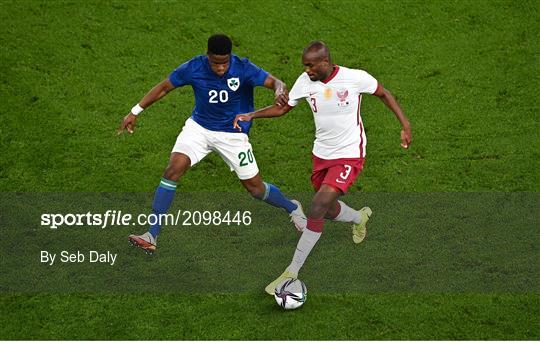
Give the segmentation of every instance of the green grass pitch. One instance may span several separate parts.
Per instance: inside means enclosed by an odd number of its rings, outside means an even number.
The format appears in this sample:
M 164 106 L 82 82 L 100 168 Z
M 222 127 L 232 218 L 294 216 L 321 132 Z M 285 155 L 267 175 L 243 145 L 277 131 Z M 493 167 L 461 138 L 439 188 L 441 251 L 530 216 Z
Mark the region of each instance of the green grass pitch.
M 433 193 L 524 193 L 533 200 L 511 226 L 531 235 L 519 259 L 509 259 L 508 267 L 520 266 L 515 260 L 538 261 L 538 229 L 526 230 L 538 224 L 538 195 L 540 184 L 539 88 L 540 22 L 538 1 L 220 1 L 0 1 L 0 95 L 0 190 L 1 194 L 31 193 L 152 193 L 166 165 L 171 148 L 194 103 L 191 88 L 178 89 L 142 114 L 135 134 L 118 136 L 115 131 L 124 115 L 153 86 L 184 61 L 205 51 L 207 37 L 221 31 L 233 37 L 235 54 L 247 57 L 291 86 L 302 71 L 300 52 L 311 39 L 325 40 L 337 64 L 367 70 L 395 95 L 413 125 L 413 144 L 407 152 L 399 147 L 399 123 L 378 99 L 364 95 L 362 113 L 368 137 L 367 159 L 364 171 L 351 190 L 357 200 L 364 194 L 390 194 L 397 197 Z M 305 307 L 293 312 L 283 312 L 259 291 L 208 291 L 201 293 L 150 290 L 107 293 L 98 291 L 65 293 L 7 291 L 9 283 L 0 283 L 0 338 L 5 339 L 327 339 L 335 340 L 436 339 L 540 340 L 539 269 L 532 266 L 531 284 L 511 283 L 521 291 L 367 291 L 360 290 L 317 291 L 317 278 L 309 266 L 332 269 L 332 258 L 327 264 L 313 259 L 327 255 L 318 249 L 306 266 L 309 294 Z M 264 179 L 278 185 L 285 193 L 309 194 L 314 125 L 308 106 L 303 104 L 283 118 L 257 121 L 249 135 Z M 225 238 L 209 228 L 201 236 L 176 230 L 163 237 L 164 252 L 153 262 L 125 247 L 126 267 L 169 267 L 186 264 L 185 254 L 195 259 L 203 239 L 224 238 L 222 247 L 260 248 L 253 242 L 265 238 L 276 241 L 279 265 L 257 259 L 251 267 L 262 270 L 260 278 L 249 278 L 264 285 L 271 275 L 283 268 L 293 252 L 296 238 L 261 222 L 260 232 L 249 230 L 231 230 Z M 218 155 L 211 155 L 181 178 L 177 198 L 189 192 L 242 194 L 243 188 Z M 377 269 L 377 261 L 407 259 L 407 248 L 385 249 L 388 245 L 400 246 L 395 232 L 372 234 L 365 243 L 372 273 Z M 348 239 L 336 225 L 321 244 L 342 257 L 338 243 Z M 407 226 L 419 242 L 426 217 L 412 213 Z M 475 231 L 462 229 L 464 237 L 456 243 L 476 251 Z M 8 238 L 19 237 L 22 246 L 38 234 L 52 235 L 42 227 L 40 233 L 4 233 Z M 271 104 L 272 94 L 264 89 L 256 90 L 256 107 Z M 125 231 L 110 231 L 107 239 L 124 247 Z M 5 201 L 0 212 L 0 227 L 4 229 L 11 223 Z M 11 253 L 2 251 L 0 265 L 18 264 Z M 211 264 L 225 283 L 236 276 Z M 477 245 L 480 252 L 495 246 L 504 252 L 503 240 L 492 246 Z M 496 227 L 506 228 L 505 219 L 488 221 Z M 259 249 L 271 256 L 273 247 L 264 245 Z M 409 217 L 393 208 L 393 218 Z M 452 235 L 436 237 L 453 244 Z M 473 220 L 468 217 L 455 217 L 456 223 Z M 504 274 L 491 274 L 494 280 L 504 278 Z M 359 266 L 350 270 L 367 271 Z M 21 246 L 2 246 L 14 250 Z

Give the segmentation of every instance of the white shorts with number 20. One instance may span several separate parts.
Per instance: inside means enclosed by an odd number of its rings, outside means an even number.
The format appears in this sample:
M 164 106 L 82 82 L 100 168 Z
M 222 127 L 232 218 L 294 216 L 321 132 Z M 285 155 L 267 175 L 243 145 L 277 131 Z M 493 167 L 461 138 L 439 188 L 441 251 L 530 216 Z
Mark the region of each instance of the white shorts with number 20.
M 172 152 L 177 152 L 185 154 L 190 158 L 192 167 L 213 151 L 217 152 L 233 171 L 234 170 L 240 179 L 244 180 L 252 178 L 258 174 L 259 170 L 254 156 L 252 147 L 246 134 L 223 132 L 209 130 L 201 126 L 191 118 L 188 118 L 182 130 L 178 136 Z

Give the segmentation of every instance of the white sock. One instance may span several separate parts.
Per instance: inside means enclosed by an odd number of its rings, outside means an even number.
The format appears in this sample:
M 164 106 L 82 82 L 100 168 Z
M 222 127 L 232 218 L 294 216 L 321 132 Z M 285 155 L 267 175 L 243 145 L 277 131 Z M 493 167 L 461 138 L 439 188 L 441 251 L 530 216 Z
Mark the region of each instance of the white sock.
M 322 233 L 312 231 L 306 228 L 303 232 L 298 243 L 291 263 L 287 269 L 290 272 L 297 275 L 311 251 L 319 239 Z
M 355 210 L 348 206 L 343 202 L 338 200 L 339 203 L 341 207 L 341 210 L 339 214 L 333 219 L 334 221 L 347 222 L 351 222 L 357 224 L 359 224 L 361 220 L 360 219 L 360 215 L 359 211 Z

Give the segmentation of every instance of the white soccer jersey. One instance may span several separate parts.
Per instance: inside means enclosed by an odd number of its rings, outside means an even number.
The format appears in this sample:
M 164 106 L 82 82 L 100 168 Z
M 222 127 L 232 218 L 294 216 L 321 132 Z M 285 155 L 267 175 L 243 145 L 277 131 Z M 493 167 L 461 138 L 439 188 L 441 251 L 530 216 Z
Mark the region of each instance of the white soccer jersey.
M 295 107 L 303 97 L 309 104 L 313 113 L 316 128 L 313 154 L 318 157 L 324 159 L 354 158 L 365 157 L 366 149 L 366 138 L 360 112 L 362 93 L 372 94 L 377 90 L 378 82 L 374 77 L 362 70 L 351 69 L 339 66 L 335 66 L 333 73 L 326 79 L 322 81 L 311 81 L 306 72 L 302 73 L 296 81 L 289 94 L 289 105 Z

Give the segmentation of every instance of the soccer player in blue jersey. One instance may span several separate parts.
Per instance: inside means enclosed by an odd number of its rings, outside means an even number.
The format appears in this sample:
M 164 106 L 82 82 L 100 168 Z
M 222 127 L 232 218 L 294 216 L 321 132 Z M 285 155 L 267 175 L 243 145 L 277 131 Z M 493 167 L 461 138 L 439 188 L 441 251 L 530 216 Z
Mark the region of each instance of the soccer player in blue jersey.
M 193 88 L 195 99 L 195 106 L 178 137 L 171 153 L 169 163 L 156 190 L 152 206 L 152 212 L 157 215 L 166 213 L 171 205 L 179 178 L 189 169 L 213 151 L 217 152 L 237 175 L 244 187 L 256 198 L 287 211 L 298 230 L 303 230 L 307 222 L 299 202 L 285 197 L 275 185 L 263 182 L 247 135 L 252 122 L 242 123 L 241 133 L 233 127 L 233 122 L 237 114 L 254 111 L 253 92 L 255 86 L 262 86 L 274 90 L 276 106 L 286 106 L 288 99 L 287 90 L 284 83 L 248 60 L 232 54 L 232 42 L 226 35 L 218 34 L 208 38 L 207 55 L 200 55 L 180 65 L 165 79 L 151 89 L 123 120 L 118 130 L 119 134 L 126 130 L 130 133 L 134 132 L 136 120 L 141 112 L 176 88 L 189 85 Z M 155 223 L 144 235 L 129 235 L 130 242 L 151 254 L 155 251 L 157 237 L 162 226 Z

